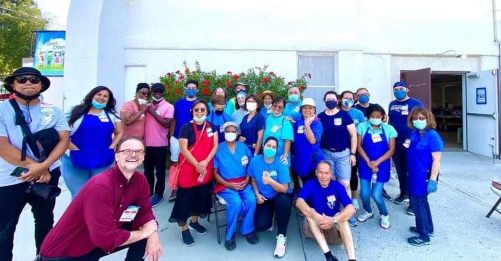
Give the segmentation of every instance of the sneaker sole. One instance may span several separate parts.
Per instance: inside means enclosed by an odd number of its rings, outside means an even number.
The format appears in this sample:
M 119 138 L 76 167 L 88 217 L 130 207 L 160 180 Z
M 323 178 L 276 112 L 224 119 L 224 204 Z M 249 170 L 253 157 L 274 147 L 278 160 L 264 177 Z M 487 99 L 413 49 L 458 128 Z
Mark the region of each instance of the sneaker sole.
M 194 231 L 198 234 L 200 235 L 204 235 L 207 234 L 207 231 L 206 231 L 202 233 L 201 233 L 194 228 L 192 228 L 192 227 L 188 225 L 189 230 Z
M 195 245 L 195 243 L 187 244 L 183 242 L 184 245 L 188 247 L 191 247 Z
M 361 222 L 365 222 L 374 217 L 375 216 L 372 216 L 364 220 L 363 221 L 357 218 L 358 221 Z
M 393 202 L 398 205 L 402 205 L 407 203 L 408 205 L 409 201 L 408 199 L 403 201 L 398 201 L 394 200 Z
M 381 228 L 386 230 L 387 229 L 391 228 L 391 225 L 387 227 L 385 227 L 381 225 L 380 226 Z
M 416 215 L 412 212 L 410 212 L 406 211 L 406 214 L 410 216 L 414 216 Z
M 409 243 L 410 245 L 415 246 L 420 246 L 431 245 L 431 242 L 423 242 L 425 243 L 417 244 L 413 243 Z

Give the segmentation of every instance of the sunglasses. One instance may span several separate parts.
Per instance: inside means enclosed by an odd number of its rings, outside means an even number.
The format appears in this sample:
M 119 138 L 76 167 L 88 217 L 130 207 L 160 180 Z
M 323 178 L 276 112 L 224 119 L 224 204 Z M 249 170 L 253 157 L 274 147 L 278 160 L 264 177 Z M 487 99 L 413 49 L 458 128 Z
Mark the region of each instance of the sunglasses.
M 21 77 L 15 77 L 15 79 L 18 83 L 23 84 L 27 83 L 27 81 L 30 81 L 30 83 L 35 84 L 37 84 L 41 82 L 41 79 L 37 76 L 29 77 L 23 76 Z
M 201 112 L 201 113 L 206 112 L 206 109 L 204 108 L 196 108 L 194 109 L 193 110 L 193 111 L 198 113 Z

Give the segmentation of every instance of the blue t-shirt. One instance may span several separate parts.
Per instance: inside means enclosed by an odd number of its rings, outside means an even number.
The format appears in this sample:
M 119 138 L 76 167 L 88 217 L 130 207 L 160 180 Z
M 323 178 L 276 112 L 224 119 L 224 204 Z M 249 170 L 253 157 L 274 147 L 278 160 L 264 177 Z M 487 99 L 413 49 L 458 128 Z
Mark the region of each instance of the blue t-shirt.
M 340 110 L 334 115 L 328 115 L 324 112 L 320 113 L 318 116 L 321 120 L 324 131 L 321 140 L 321 147 L 325 149 L 332 149 L 338 152 L 343 151 L 347 148 L 350 148 L 351 138 L 347 126 L 354 123 L 351 117 L 346 111 Z
M 245 144 L 254 152 L 253 148 L 253 144 L 257 144 L 258 135 L 258 131 L 263 130 L 265 125 L 265 120 L 261 114 L 259 113 L 258 113 L 252 117 L 250 121 L 248 121 L 249 114 L 245 115 L 240 124 L 240 130 L 241 136 L 245 137 Z
M 243 177 L 247 175 L 247 170 L 252 157 L 252 155 L 250 151 L 244 143 L 238 142 L 235 143 L 235 152 L 231 152 L 226 141 L 219 144 L 214 160 L 213 167 L 219 170 L 219 175 L 226 180 L 230 179 Z
M 180 99 L 182 100 L 177 101 L 174 106 L 174 118 L 176 121 L 175 129 L 173 135 L 176 139 L 177 137 L 178 139 L 180 130 L 183 125 L 188 122 L 193 118 L 190 111 L 195 100 L 193 101 L 189 101 L 185 99 Z
M 214 112 L 212 112 L 207 116 L 207 120 L 211 123 L 217 128 L 219 141 L 220 143 L 225 141 L 224 134 L 224 130 L 222 129 L 221 128 L 224 123 L 230 121 L 232 121 L 232 117 L 228 115 L 223 112 L 222 114 L 218 115 Z
M 365 115 L 359 110 L 355 108 L 351 108 L 351 109 L 347 111 L 350 116 L 355 124 L 355 126 L 358 126 L 359 123 L 362 123 L 366 121 Z
M 404 101 L 393 100 L 389 105 L 389 122 L 396 130 L 398 134 L 397 143 L 401 143 L 409 138 L 410 133 L 412 130 L 407 125 L 407 119 L 409 115 L 413 108 L 418 107 L 423 107 L 422 102 L 418 100 L 413 98 L 409 98 L 408 100 Z
M 275 157 L 273 163 L 266 163 L 264 160 L 264 156 L 261 154 L 256 156 L 252 159 L 248 169 L 249 174 L 255 181 L 259 191 L 265 198 L 270 199 L 274 198 L 278 194 L 271 185 L 264 184 L 262 180 L 263 173 L 268 173 L 269 176 L 276 181 L 281 184 L 287 184 L 291 181 L 290 177 L 289 168 L 285 165 L 281 163 L 279 157 Z
M 316 144 L 310 144 L 308 140 L 307 140 L 305 128 L 304 120 L 302 117 L 296 121 L 294 125 L 294 143 L 292 144 L 294 149 L 293 152 L 292 167 L 295 173 L 302 177 L 308 176 L 310 172 L 315 168 L 317 162 L 323 159 L 323 154 L 320 148 L 320 143 L 323 132 L 322 124 L 318 118 L 312 121 L 310 127 L 316 140 Z
M 268 110 L 265 106 L 261 106 L 259 113 L 262 115 L 265 120 L 269 114 L 270 115 L 272 112 L 271 108 L 269 109 Z
M 284 115 L 279 116 L 275 116 L 271 113 L 266 119 L 264 135 L 263 136 L 263 145 L 268 137 L 272 136 L 278 139 L 278 144 L 277 155 L 281 156 L 284 151 L 284 140 L 294 141 L 294 136 L 292 123 L 286 119 Z
M 423 136 L 416 130 L 410 134 L 410 144 L 407 153 L 408 184 L 409 188 L 409 195 L 416 196 L 424 196 L 427 192 L 427 182 L 428 176 L 431 170 L 433 160 L 432 155 L 433 152 L 439 152 L 443 150 L 444 143 L 437 131 L 430 129 L 424 132 Z
M 331 217 L 337 214 L 340 210 L 341 204 L 345 207 L 352 203 L 343 185 L 336 181 L 331 181 L 327 187 L 323 188 L 317 178 L 309 180 L 304 186 L 299 193 L 298 197 L 306 201 L 311 208 L 315 209 L 316 212 L 320 214 L 324 214 Z
M 290 101 L 286 103 L 283 113 L 286 116 L 290 117 L 295 121 L 296 121 L 302 117 L 300 110 L 301 101 L 295 102 L 290 102 Z

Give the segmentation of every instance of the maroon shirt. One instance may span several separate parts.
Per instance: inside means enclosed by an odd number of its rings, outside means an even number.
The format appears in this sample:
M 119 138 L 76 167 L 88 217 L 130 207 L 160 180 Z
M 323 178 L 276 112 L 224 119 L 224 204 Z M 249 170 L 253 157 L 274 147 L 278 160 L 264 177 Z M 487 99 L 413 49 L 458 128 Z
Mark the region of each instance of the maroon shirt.
M 137 230 L 146 223 L 155 219 L 151 208 L 148 183 L 144 175 L 136 171 L 128 182 L 117 166 L 114 167 L 90 179 L 83 187 L 68 207 L 56 225 L 46 237 L 41 247 L 40 253 L 42 257 L 76 257 L 84 255 L 100 247 L 104 252 L 109 253 L 129 239 L 130 231 L 120 228 L 128 222 L 119 222 L 120 217 L 127 207 L 133 205 L 141 207 L 131 224 L 133 230 Z

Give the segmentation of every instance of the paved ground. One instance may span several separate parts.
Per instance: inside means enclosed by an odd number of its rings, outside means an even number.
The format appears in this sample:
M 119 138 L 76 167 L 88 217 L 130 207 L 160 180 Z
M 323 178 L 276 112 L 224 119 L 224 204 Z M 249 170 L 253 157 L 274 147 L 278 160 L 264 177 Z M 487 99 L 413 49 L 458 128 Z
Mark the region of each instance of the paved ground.
M 436 231 L 431 246 L 415 247 L 406 244 L 406 238 L 412 235 L 407 228 L 414 224 L 414 218 L 405 214 L 405 207 L 387 202 L 392 224 L 390 229 L 384 230 L 379 227 L 378 216 L 353 228 L 357 258 L 359 260 L 500 260 L 501 252 L 501 215 L 495 212 L 488 220 L 485 215 L 498 198 L 489 190 L 490 182 L 494 176 L 501 177 L 501 163 L 492 164 L 491 159 L 460 151 L 444 152 L 438 191 L 429 197 Z M 210 230 L 206 236 L 193 235 L 197 244 L 190 248 L 182 244 L 179 227 L 167 222 L 173 204 L 164 201 L 154 211 L 160 223 L 162 241 L 166 252 L 161 260 L 215 260 L 222 257 L 226 260 L 275 260 L 272 255 L 274 247 L 274 232 L 264 232 L 259 234 L 260 241 L 259 245 L 250 245 L 241 237 L 237 237 L 237 248 L 232 252 L 226 251 L 223 245 L 217 245 L 214 219 L 209 223 L 205 219 L 201 222 Z M 282 259 L 287 261 L 306 260 L 324 260 L 322 254 L 314 241 L 300 238 L 297 216 L 294 211 L 289 225 L 287 255 Z M 27 206 L 22 215 L 17 230 L 14 250 L 15 260 L 34 260 L 33 222 L 30 210 Z M 57 203 L 55 212 L 58 219 L 70 201 L 69 191 L 64 190 Z M 398 182 L 392 179 L 385 187 L 393 197 L 398 193 Z M 342 246 L 331 246 L 332 252 L 342 260 L 347 260 Z M 102 260 L 124 260 L 124 251 L 107 257 Z

